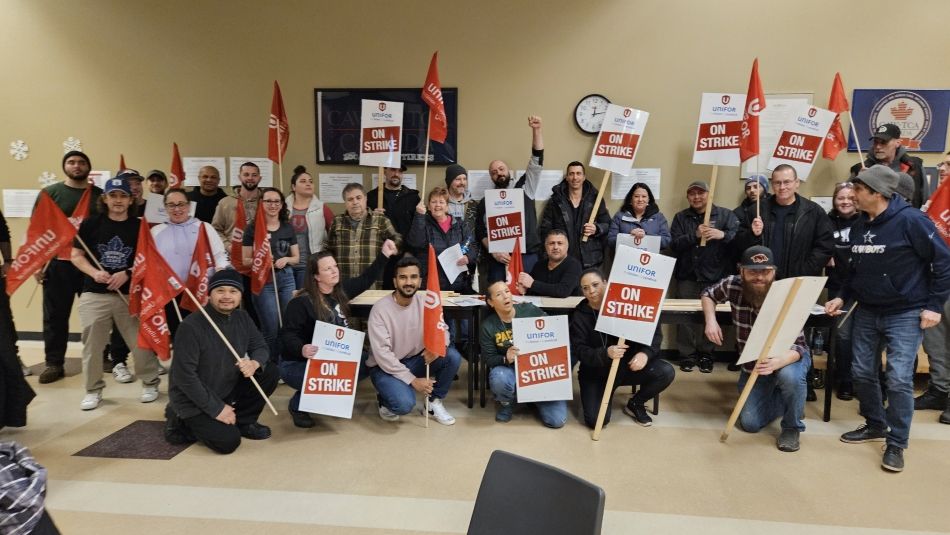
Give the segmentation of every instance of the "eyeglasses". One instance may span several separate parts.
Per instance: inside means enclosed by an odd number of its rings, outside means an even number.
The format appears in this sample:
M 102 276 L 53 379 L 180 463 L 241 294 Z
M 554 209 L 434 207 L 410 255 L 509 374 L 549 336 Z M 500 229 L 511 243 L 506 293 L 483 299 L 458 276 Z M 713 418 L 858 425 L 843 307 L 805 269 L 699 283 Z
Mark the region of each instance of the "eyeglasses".
M 850 181 L 846 181 L 844 182 L 840 182 L 835 184 L 836 189 L 837 188 L 848 188 L 853 187 L 853 183 Z
M 282 201 L 280 200 L 262 200 L 263 203 L 273 205 L 278 205 L 282 203 Z
M 788 180 L 778 181 L 772 180 L 773 187 L 786 187 L 790 186 L 796 182 L 796 180 Z
M 181 202 L 183 203 L 166 203 L 165 205 L 166 209 L 171 210 L 177 210 L 182 209 L 189 206 L 189 203 L 185 202 Z

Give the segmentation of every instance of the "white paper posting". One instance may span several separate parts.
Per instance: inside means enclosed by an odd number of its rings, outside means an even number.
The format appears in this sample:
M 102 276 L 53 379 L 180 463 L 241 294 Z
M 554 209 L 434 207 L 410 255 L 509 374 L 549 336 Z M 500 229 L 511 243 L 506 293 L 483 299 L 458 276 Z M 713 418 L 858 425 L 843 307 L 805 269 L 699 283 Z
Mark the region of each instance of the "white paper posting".
M 467 263 L 460 266 L 457 263 L 459 259 L 467 257 L 462 253 L 460 244 L 456 244 L 448 248 L 438 255 L 438 259 L 450 283 L 454 283 L 460 274 L 464 273 L 468 270 Z
M 486 190 L 493 189 L 494 185 L 487 170 L 468 170 L 468 187 L 473 199 L 479 200 L 483 199 Z
M 562 182 L 564 178 L 563 172 L 559 170 L 542 170 L 535 194 L 534 201 L 544 201 L 549 200 L 552 194 L 552 188 Z M 515 181 L 527 172 L 525 170 L 517 170 L 515 176 Z
M 27 218 L 31 217 L 34 205 L 41 190 L 37 189 L 5 189 L 3 192 L 3 213 L 6 218 Z
M 324 202 L 335 203 L 339 203 L 343 202 L 342 193 L 346 185 L 350 183 L 358 183 L 362 185 L 364 176 L 360 173 L 320 173 L 318 177 L 319 181 L 319 198 Z
M 103 170 L 94 170 L 89 173 L 88 179 L 92 181 L 98 188 L 104 189 L 106 181 L 108 181 L 112 176 L 111 171 Z
M 611 198 L 615 200 L 623 200 L 631 187 L 636 183 L 640 182 L 646 184 L 650 189 L 656 201 L 660 201 L 661 175 L 661 168 L 634 168 L 628 175 L 614 174 L 611 177 Z

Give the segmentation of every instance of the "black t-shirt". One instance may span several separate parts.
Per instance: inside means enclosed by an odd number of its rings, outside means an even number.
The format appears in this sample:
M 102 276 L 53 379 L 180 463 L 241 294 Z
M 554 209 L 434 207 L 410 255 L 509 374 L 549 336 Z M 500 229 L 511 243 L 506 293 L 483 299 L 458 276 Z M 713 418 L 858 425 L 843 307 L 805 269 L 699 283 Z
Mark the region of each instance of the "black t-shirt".
M 196 188 L 186 194 L 188 199 L 197 203 L 196 206 L 195 217 L 203 222 L 211 223 L 217 206 L 220 200 L 228 196 L 220 187 L 215 194 L 210 196 L 206 196 L 200 192 L 200 188 Z
M 297 245 L 297 239 L 292 225 L 286 222 L 281 222 L 278 229 L 270 232 L 270 242 L 272 255 L 274 260 L 281 258 L 290 256 L 290 249 L 292 245 Z M 243 236 L 243 245 L 253 247 L 254 243 L 254 222 L 251 222 L 246 229 Z
M 580 276 L 583 270 L 581 263 L 577 258 L 568 255 L 561 263 L 552 270 L 548 270 L 548 260 L 537 261 L 530 274 L 534 281 L 533 286 L 527 290 L 528 295 L 534 295 L 563 298 L 564 297 L 581 295 L 579 284 Z
M 114 221 L 106 215 L 96 217 L 85 220 L 79 228 L 78 235 L 87 246 L 105 271 L 112 273 L 129 270 L 133 267 L 140 223 L 139 219 L 131 217 L 123 221 Z M 87 274 L 84 278 L 83 290 L 95 293 L 110 293 L 106 284 L 97 283 Z M 129 290 L 129 281 L 120 288 L 121 293 L 127 294 Z M 83 249 L 78 239 L 74 243 L 74 248 Z M 89 261 L 95 267 L 95 262 Z

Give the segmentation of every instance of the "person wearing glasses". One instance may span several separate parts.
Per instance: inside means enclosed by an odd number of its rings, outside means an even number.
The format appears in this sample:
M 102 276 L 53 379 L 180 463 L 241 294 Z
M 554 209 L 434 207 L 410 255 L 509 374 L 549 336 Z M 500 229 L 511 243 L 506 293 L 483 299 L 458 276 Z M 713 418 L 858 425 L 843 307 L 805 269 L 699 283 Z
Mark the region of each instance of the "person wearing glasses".
M 851 230 L 858 218 L 853 182 L 841 182 L 835 186 L 833 197 L 833 208 L 829 214 L 829 218 L 832 224 L 835 245 L 834 256 L 827 262 L 826 273 L 828 277 L 826 287 L 830 295 L 837 295 L 847 278 L 850 264 Z M 854 398 L 851 371 L 852 354 L 851 341 L 851 321 L 850 317 L 838 330 L 833 343 L 837 344 L 836 375 L 836 394 L 839 399 L 848 401 Z M 853 302 L 846 303 L 846 309 L 850 309 Z

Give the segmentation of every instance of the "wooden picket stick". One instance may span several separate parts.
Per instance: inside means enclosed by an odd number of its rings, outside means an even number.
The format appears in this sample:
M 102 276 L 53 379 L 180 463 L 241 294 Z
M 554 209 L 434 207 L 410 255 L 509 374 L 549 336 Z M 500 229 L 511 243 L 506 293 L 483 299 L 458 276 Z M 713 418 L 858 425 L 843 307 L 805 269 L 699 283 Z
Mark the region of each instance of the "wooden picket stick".
M 271 267 L 272 277 L 272 281 L 274 288 L 275 300 L 279 327 L 282 328 L 282 316 L 280 308 L 279 292 L 276 278 L 276 273 L 273 260 L 272 258 Z
M 611 367 L 609 373 L 597 419 L 596 424 L 591 436 L 592 440 L 599 441 L 600 436 L 608 407 L 612 397 L 614 383 L 621 359 L 612 359 Z M 620 337 L 617 344 L 619 346 L 625 345 L 627 339 Z
M 842 328 L 844 324 L 856 308 L 858 304 L 857 300 L 849 309 L 844 316 L 840 321 L 837 327 L 838 329 Z
M 383 171 L 384 173 L 384 167 L 379 165 L 378 170 L 378 177 L 377 184 L 378 188 L 377 201 L 377 207 L 383 210 L 384 206 L 384 180 L 385 182 Z
M 425 427 L 428 428 L 429 426 L 429 399 L 430 395 L 425 393 Z M 430 365 L 428 362 L 426 365 L 426 380 L 428 381 L 430 378 Z
M 756 363 L 762 362 L 768 358 L 768 354 L 780 329 L 784 323 L 789 309 L 796 296 L 799 289 L 802 283 L 803 279 L 800 277 L 795 279 L 791 288 L 784 302 L 781 310 L 771 329 L 758 357 Z M 738 418 L 741 411 L 749 396 L 758 376 L 757 370 L 753 369 L 736 405 L 730 417 L 726 427 L 720 437 L 720 442 L 725 442 L 728 438 L 730 432 Z
M 183 320 L 183 318 L 181 312 L 177 303 L 176 299 L 172 298 L 171 302 L 175 311 L 177 318 L 180 324 Z
M 854 121 L 850 110 L 848 110 L 848 114 L 850 126 L 850 128 L 854 137 L 860 163 L 862 169 L 866 168 L 864 163 L 865 159 L 864 155 L 860 147 L 860 143 L 856 129 L 854 125 Z
M 96 268 L 102 271 L 106 271 L 92 253 L 88 246 L 81 237 L 77 234 L 75 238 L 80 244 L 86 253 L 89 258 L 94 264 Z M 121 288 L 117 288 L 113 291 L 115 291 L 125 304 L 128 305 L 129 303 L 127 299 L 121 292 Z
M 713 165 L 712 168 L 710 182 L 710 187 L 708 194 L 705 210 L 704 222 L 704 226 L 708 226 L 710 222 L 712 208 L 718 173 L 718 165 Z M 700 242 L 700 247 L 706 246 L 707 239 L 703 237 Z
M 42 283 L 37 281 L 35 286 L 30 296 L 26 305 L 27 309 L 30 306 L 33 300 L 38 289 Z M 44 265 L 40 273 L 44 274 L 51 262 L 49 259 Z
M 206 319 L 235 358 L 238 363 L 242 362 L 242 358 L 238 354 L 233 346 L 214 322 L 210 316 L 189 288 L 185 287 L 184 290 L 194 303 L 197 309 Z M 269 408 L 275 416 L 278 414 L 268 397 L 263 391 L 253 375 L 249 378 L 257 390 L 261 395 Z
M 599 190 L 591 213 L 587 224 L 594 224 L 595 219 L 599 209 L 599 206 L 602 201 L 605 189 L 607 186 L 611 175 L 611 171 L 605 170 Z M 587 242 L 589 237 L 585 235 L 582 238 L 582 242 Z

